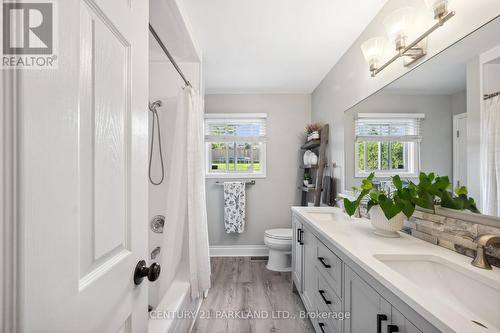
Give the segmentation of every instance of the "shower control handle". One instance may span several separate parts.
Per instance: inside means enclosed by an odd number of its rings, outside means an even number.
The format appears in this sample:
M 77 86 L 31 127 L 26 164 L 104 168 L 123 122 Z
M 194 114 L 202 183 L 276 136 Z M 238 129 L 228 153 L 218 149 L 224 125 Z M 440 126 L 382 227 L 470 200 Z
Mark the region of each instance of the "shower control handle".
M 144 277 L 147 277 L 149 281 L 156 281 L 158 278 L 161 272 L 161 268 L 159 264 L 155 262 L 153 263 L 148 267 L 146 265 L 146 261 L 144 260 L 140 260 L 137 264 L 135 268 L 134 275 L 134 282 L 137 286 L 138 285 L 143 281 Z

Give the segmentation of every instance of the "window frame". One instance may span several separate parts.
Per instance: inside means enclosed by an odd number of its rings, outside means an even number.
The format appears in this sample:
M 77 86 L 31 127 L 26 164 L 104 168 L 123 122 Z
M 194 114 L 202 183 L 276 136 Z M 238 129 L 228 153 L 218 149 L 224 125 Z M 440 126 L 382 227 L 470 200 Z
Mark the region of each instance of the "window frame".
M 355 123 L 354 146 L 355 153 L 354 158 L 355 178 L 363 178 L 368 176 L 372 172 L 374 172 L 376 177 L 383 178 L 388 178 L 397 175 L 408 177 L 418 177 L 420 170 L 420 140 L 403 141 L 397 137 L 392 140 L 388 140 L 386 136 L 384 140 L 364 140 L 358 141 L 358 137 L 356 135 L 356 125 Z M 397 169 L 383 170 L 359 170 L 359 144 L 364 144 L 365 146 L 364 150 L 365 158 L 364 157 L 365 167 L 367 164 L 367 153 L 366 144 L 369 142 L 374 142 L 379 144 L 379 153 L 380 151 L 380 144 L 383 142 L 400 142 L 405 144 L 404 155 L 405 164 L 405 169 L 401 171 Z M 403 118 L 425 120 L 425 114 L 421 113 L 359 113 L 356 118 L 378 119 L 382 118 L 393 119 Z M 380 153 L 378 165 L 381 166 Z M 389 148 L 389 159 L 390 157 L 390 150 Z
M 261 140 L 245 140 L 245 137 L 241 137 L 235 136 L 235 141 L 224 141 L 227 143 L 244 143 L 255 144 L 259 146 L 259 157 L 260 171 L 258 172 L 237 171 L 237 166 L 234 171 L 225 170 L 223 171 L 214 171 L 211 169 L 212 161 L 212 150 L 211 145 L 214 143 L 221 143 L 214 140 L 208 140 L 204 137 L 205 151 L 205 178 L 236 179 L 261 178 L 266 178 L 267 176 L 266 158 L 267 142 L 266 137 L 262 137 Z M 241 119 L 247 119 L 264 120 L 266 123 L 266 131 L 267 129 L 267 113 L 206 113 L 204 119 L 204 126 L 206 126 L 206 119 L 234 120 Z
M 355 139 L 354 146 L 355 154 L 354 158 L 355 170 L 355 178 L 364 178 L 370 175 L 371 172 L 374 172 L 376 177 L 381 178 L 386 178 L 398 175 L 406 177 L 418 177 L 420 168 L 420 142 L 404 142 L 407 148 L 404 151 L 406 167 L 403 171 L 399 171 L 397 169 L 385 170 L 370 170 L 368 171 L 359 169 L 359 153 L 358 144 L 365 144 L 364 155 L 365 153 L 365 166 L 366 164 L 366 158 L 367 154 L 366 145 L 369 142 L 374 142 L 379 143 L 379 147 L 382 141 L 367 141 L 357 142 Z M 380 157 L 379 159 L 379 166 L 380 164 Z

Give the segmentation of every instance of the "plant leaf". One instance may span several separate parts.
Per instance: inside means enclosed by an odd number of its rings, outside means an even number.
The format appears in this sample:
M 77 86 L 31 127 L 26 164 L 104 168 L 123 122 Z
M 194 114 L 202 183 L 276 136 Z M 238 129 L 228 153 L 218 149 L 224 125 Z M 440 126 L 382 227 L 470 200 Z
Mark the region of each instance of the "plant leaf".
M 412 216 L 415 210 L 415 205 L 411 202 L 410 198 L 408 199 L 403 199 L 399 197 L 396 197 L 394 200 L 399 209 L 409 218 Z
M 402 182 L 399 175 L 396 175 L 392 177 L 392 182 L 396 188 L 398 190 L 402 190 Z
M 460 187 L 459 187 L 455 189 L 455 194 L 459 196 L 462 195 L 468 196 L 466 195 L 468 195 L 468 191 L 466 187 L 464 186 Z
M 354 215 L 355 212 L 357 207 L 356 206 L 356 202 L 350 201 L 349 199 L 345 198 L 344 199 L 344 206 L 346 213 L 350 216 Z
M 378 205 L 378 201 L 372 199 L 368 201 L 367 206 L 367 212 L 369 212 L 372 207 Z
M 395 216 L 402 211 L 398 206 L 394 204 L 393 199 L 389 198 L 385 195 L 380 195 L 379 198 L 379 204 L 387 219 L 391 219 Z
M 461 203 L 461 201 L 453 199 L 449 192 L 446 191 L 442 193 L 441 198 L 441 206 L 447 208 L 458 210 L 462 210 L 463 208 L 463 203 Z

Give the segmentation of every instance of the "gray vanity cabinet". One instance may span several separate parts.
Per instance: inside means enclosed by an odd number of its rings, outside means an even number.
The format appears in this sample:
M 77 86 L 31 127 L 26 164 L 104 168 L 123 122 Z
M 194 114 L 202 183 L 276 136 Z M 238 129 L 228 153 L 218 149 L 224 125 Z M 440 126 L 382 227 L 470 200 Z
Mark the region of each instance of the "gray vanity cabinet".
M 317 280 L 314 260 L 316 251 L 316 236 L 305 227 L 302 234 L 303 252 L 303 257 L 304 261 L 303 268 L 303 296 L 302 298 L 307 311 L 314 311 L 314 296 L 317 289 Z
M 303 243 L 302 239 L 303 233 L 303 226 L 301 222 L 294 215 L 292 226 L 293 230 L 292 249 L 292 279 L 296 289 L 301 295 L 303 292 L 303 282 L 302 278 L 303 272 Z
M 347 320 L 343 323 L 345 328 L 344 333 L 386 333 L 391 313 L 391 305 L 383 298 L 371 287 L 355 273 L 350 268 L 346 266 L 344 270 L 345 274 L 344 279 L 344 295 L 345 293 L 344 311 L 350 313 L 350 320 Z
M 391 319 L 392 325 L 393 325 L 397 326 L 399 330 L 398 332 L 405 333 L 422 333 L 419 329 L 404 317 L 402 313 L 400 313 L 393 305 L 391 308 Z
M 319 234 L 298 216 L 294 214 L 293 218 L 292 277 L 293 283 L 299 294 L 307 311 L 311 313 L 349 313 L 350 317 L 343 320 L 324 318 L 310 318 L 317 333 L 389 333 L 393 332 L 404 333 L 438 333 L 438 330 L 422 318 L 419 314 L 382 286 L 354 263 L 344 254 Z
M 294 219 L 293 226 L 292 267 L 292 277 L 294 284 L 302 299 L 307 311 L 312 311 L 313 307 L 313 293 L 315 289 L 315 280 L 314 267 L 314 262 L 312 259 L 316 250 L 316 237 L 308 229 L 304 228 L 303 224 L 296 219 Z
M 345 264 L 344 289 L 345 300 L 344 305 L 345 311 L 350 313 L 350 320 L 344 321 L 345 333 L 389 333 L 393 332 L 404 333 L 423 333 L 418 329 L 399 311 L 386 300 L 373 288 L 368 284 Z

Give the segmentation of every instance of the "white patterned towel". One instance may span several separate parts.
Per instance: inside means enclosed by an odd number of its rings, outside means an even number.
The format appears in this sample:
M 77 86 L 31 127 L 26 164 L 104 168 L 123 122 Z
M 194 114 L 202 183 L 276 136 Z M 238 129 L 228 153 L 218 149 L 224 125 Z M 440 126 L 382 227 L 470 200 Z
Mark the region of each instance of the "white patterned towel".
M 245 182 L 224 182 L 224 219 L 225 229 L 226 233 L 243 233 L 245 226 Z

